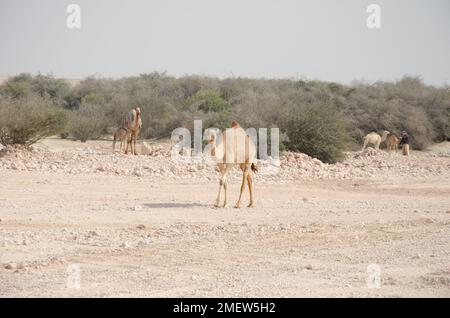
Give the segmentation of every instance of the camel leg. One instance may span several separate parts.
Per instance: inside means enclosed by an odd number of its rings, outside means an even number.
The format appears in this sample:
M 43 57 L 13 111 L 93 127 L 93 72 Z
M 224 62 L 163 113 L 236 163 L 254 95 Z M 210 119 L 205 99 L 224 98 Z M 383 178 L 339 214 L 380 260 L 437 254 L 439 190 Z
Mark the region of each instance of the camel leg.
M 376 150 L 379 150 L 380 142 L 376 142 L 375 147 Z
M 137 155 L 136 149 L 136 145 L 137 133 L 135 133 L 134 136 L 133 140 L 134 138 L 134 155 Z
M 129 139 L 130 147 L 130 151 L 132 155 L 133 153 L 133 132 L 131 132 L 130 135 L 130 141 Z
M 243 177 L 240 189 L 240 192 L 238 200 L 235 206 L 235 208 L 240 208 L 240 204 L 242 196 L 244 190 L 245 184 L 247 180 L 248 170 L 248 166 L 247 168 L 246 164 L 244 168 L 241 168 L 243 172 Z
M 134 134 L 132 131 L 130 141 L 131 154 L 134 155 L 133 141 L 134 139 Z
M 228 186 L 228 177 L 230 169 L 230 167 L 228 166 L 226 166 L 224 176 L 223 174 L 223 179 L 224 195 L 224 199 L 223 208 L 227 208 L 228 206 Z
M 126 149 L 125 150 L 125 154 L 128 154 L 128 150 L 130 143 L 129 139 L 128 141 L 127 139 Z
M 219 167 L 219 170 L 221 174 L 221 177 L 219 183 L 219 189 L 215 202 L 214 206 L 217 207 L 219 207 L 220 201 L 221 189 L 222 189 L 225 170 L 223 168 Z
M 116 139 L 114 139 L 112 147 L 113 149 L 113 155 L 115 152 L 115 147 Z
M 128 133 L 126 136 L 126 145 L 125 154 L 128 154 L 128 151 L 129 145 L 131 141 L 131 136 L 128 136 Z
M 364 150 L 367 146 L 368 142 L 367 138 L 366 140 L 365 138 L 362 150 L 363 152 Z
M 249 207 L 253 207 L 253 200 L 252 183 L 252 177 L 251 173 L 248 173 L 247 177 L 247 181 L 250 197 L 250 202 L 248 206 Z
M 228 183 L 227 176 L 225 176 L 223 184 L 224 192 L 224 199 L 223 208 L 227 208 L 228 206 L 227 199 L 228 201 L 227 192 L 227 187 Z
M 221 191 L 223 184 L 222 178 L 219 182 L 219 188 L 217 196 L 215 202 L 214 206 L 217 207 L 219 207 L 220 198 L 221 194 Z

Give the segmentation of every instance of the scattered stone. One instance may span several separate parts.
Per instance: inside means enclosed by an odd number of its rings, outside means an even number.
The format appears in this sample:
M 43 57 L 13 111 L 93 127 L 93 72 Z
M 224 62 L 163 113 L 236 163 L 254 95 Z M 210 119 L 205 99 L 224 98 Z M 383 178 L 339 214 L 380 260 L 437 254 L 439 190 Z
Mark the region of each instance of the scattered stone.
M 131 245 L 127 242 L 123 242 L 120 246 L 122 248 L 129 248 L 130 246 Z
M 4 265 L 4 268 L 8 270 L 15 270 L 17 268 L 17 264 L 15 263 L 8 263 Z
M 146 228 L 146 226 L 142 224 L 140 224 L 137 226 L 137 230 L 138 229 L 142 230 Z
M 133 174 L 138 177 L 143 177 L 144 176 L 143 172 L 139 170 L 135 170 Z
M 99 173 L 123 176 L 162 178 L 217 180 L 216 165 L 201 156 L 194 161 L 186 159 L 188 155 L 176 163 L 169 160 L 172 149 L 171 143 L 153 143 L 141 142 L 137 148 L 138 153 L 145 156 L 135 156 L 119 154 L 114 154 L 99 147 L 94 147 L 56 152 L 38 147 L 30 149 L 17 145 L 4 147 L 0 152 L 0 170 L 8 169 L 22 171 L 34 170 L 41 171 L 63 171 L 73 174 Z M 416 176 L 424 178 L 446 174 L 446 157 L 424 152 L 419 156 L 411 156 L 406 162 L 404 156 L 388 154 L 385 150 L 378 151 L 372 148 L 368 148 L 363 151 L 351 152 L 346 152 L 344 161 L 336 164 L 326 164 L 317 159 L 302 153 L 285 151 L 280 153 L 280 159 L 270 158 L 258 161 L 259 173 L 255 175 L 255 180 L 262 179 L 273 181 L 326 179 L 343 180 L 352 180 L 353 187 L 358 187 L 363 184 L 357 179 L 378 179 L 388 177 L 412 177 Z M 230 179 L 240 180 L 238 169 L 234 169 Z M 189 154 L 192 149 L 179 149 L 181 154 Z M 427 157 L 433 157 L 433 160 L 426 160 Z M 306 202 L 313 204 L 307 200 L 302 200 Z

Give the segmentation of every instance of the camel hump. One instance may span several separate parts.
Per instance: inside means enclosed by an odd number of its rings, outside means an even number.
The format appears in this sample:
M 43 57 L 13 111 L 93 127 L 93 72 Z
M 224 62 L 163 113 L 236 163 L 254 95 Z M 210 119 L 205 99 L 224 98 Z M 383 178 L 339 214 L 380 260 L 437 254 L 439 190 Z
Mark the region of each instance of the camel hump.
M 216 155 L 221 159 L 223 158 L 224 162 L 232 164 L 236 164 L 251 163 L 256 156 L 256 149 L 255 145 L 251 139 L 243 128 L 235 125 L 234 127 L 226 129 L 223 134 L 221 140 L 217 146 L 218 152 L 217 150 Z M 212 142 L 216 142 L 215 140 L 211 140 Z
M 236 128 L 241 127 L 237 121 L 233 120 L 231 124 L 231 128 Z

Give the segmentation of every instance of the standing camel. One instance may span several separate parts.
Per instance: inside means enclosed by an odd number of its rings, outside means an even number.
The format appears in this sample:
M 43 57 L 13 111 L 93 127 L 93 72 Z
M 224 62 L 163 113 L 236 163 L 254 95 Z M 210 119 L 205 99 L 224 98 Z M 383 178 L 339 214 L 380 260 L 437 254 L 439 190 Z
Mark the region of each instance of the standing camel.
M 140 131 L 141 127 L 142 127 L 141 112 L 139 107 L 135 107 L 135 108 L 128 112 L 124 117 L 122 123 L 122 128 L 124 128 L 128 131 L 127 145 L 125 150 L 125 154 L 129 153 L 128 152 L 128 147 L 130 146 L 132 154 L 137 155 L 136 150 L 136 140 Z
M 374 132 L 369 133 L 364 139 L 364 144 L 362 150 L 364 150 L 367 146 L 368 144 L 372 144 L 374 145 L 376 150 L 379 150 L 379 145 L 380 147 L 381 142 L 385 141 L 389 133 L 388 131 L 384 131 L 382 136 Z
M 227 207 L 227 199 L 228 177 L 231 170 L 234 166 L 239 166 L 243 174 L 239 197 L 234 208 L 240 208 L 241 198 L 247 181 L 249 191 L 250 199 L 248 207 L 253 207 L 252 171 L 257 172 L 257 167 L 255 163 L 256 159 L 256 147 L 250 138 L 241 126 L 235 121 L 233 121 L 230 128 L 226 130 L 218 142 L 216 133 L 212 132 L 208 142 L 211 146 L 210 151 L 210 155 L 218 162 L 217 165 L 221 175 L 218 194 L 214 205 L 219 208 L 221 191 L 222 187 L 224 188 L 224 199 L 223 208 Z
M 120 152 L 122 151 L 123 141 L 128 141 L 128 132 L 125 128 L 121 127 L 116 130 L 114 134 L 113 145 L 113 153 L 115 153 L 115 147 L 116 141 L 120 141 Z
M 388 152 L 395 151 L 393 152 L 397 153 L 399 142 L 400 144 L 400 140 L 395 134 L 389 133 L 386 139 L 387 147 Z

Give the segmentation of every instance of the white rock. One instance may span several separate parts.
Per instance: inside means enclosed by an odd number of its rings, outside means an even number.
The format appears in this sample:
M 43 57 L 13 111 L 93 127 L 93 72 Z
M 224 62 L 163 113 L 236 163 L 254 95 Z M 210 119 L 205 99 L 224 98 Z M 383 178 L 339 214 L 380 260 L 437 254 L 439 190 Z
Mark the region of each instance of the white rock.
M 10 270 L 15 270 L 17 268 L 17 264 L 15 263 L 8 263 L 4 265 L 4 268 Z

